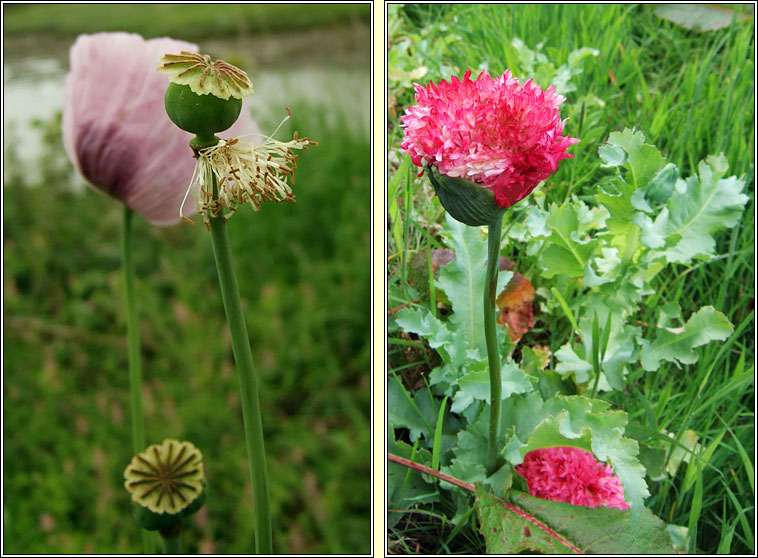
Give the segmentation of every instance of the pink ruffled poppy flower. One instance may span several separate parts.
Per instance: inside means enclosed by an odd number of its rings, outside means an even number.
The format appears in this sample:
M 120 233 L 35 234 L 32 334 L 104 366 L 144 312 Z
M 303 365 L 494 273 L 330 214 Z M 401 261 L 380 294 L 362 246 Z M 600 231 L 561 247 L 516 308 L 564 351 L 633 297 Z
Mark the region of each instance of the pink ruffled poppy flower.
M 595 508 L 602 506 L 624 510 L 631 506 L 624 499 L 624 492 L 621 480 L 615 475 L 611 466 L 598 462 L 591 452 L 572 447 L 555 447 L 530 451 L 525 455 L 523 463 L 515 467 L 516 471 L 527 480 L 529 492 L 534 497 Z
M 194 44 L 167 38 L 146 40 L 139 35 L 124 33 L 101 33 L 79 36 L 70 50 L 70 72 L 66 79 L 62 128 L 64 144 L 69 158 L 77 170 L 89 184 L 120 200 L 152 224 L 162 226 L 174 224 L 180 221 L 180 206 L 191 180 L 195 163 L 189 143 L 193 135 L 177 128 L 167 115 L 164 106 L 164 97 L 168 84 L 167 78 L 156 70 L 162 55 L 172 52 L 199 50 Z M 253 132 L 258 131 L 244 106 L 242 114 L 230 131 Z M 195 213 L 195 204 L 188 199 L 182 208 L 185 215 Z
M 408 108 L 402 119 L 405 129 L 405 137 L 401 147 L 408 152 L 416 166 L 435 165 L 441 175 L 466 179 L 492 191 L 499 207 L 509 207 L 531 193 L 537 185 L 557 170 L 559 161 L 573 156 L 565 151 L 580 140 L 562 135 L 565 121 L 561 121 L 558 106 L 566 99 L 555 93 L 553 85 L 544 91 L 530 79 L 522 84 L 507 69 L 501 77 L 492 79 L 485 70 L 474 80 L 470 79 L 471 72 L 467 70 L 462 81 L 453 75 L 449 84 L 444 79 L 437 85 L 431 83 L 425 88 L 415 83 L 417 105 Z

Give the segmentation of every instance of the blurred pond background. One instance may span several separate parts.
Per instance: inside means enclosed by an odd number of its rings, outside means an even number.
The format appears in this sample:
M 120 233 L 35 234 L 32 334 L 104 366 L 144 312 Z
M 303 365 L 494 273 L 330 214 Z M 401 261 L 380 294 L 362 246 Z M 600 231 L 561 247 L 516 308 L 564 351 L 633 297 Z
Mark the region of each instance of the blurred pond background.
M 256 89 L 249 106 L 262 131 L 274 131 L 288 105 L 294 115 L 281 130 L 280 138 L 297 130 L 320 144 L 299 156 L 296 187 L 297 204 L 266 204 L 258 214 L 244 207 L 228 224 L 260 385 L 271 489 L 275 551 L 295 554 L 370 553 L 370 452 L 370 4 L 20 5 L 4 5 L 3 325 L 4 551 L 8 553 L 137 553 L 142 544 L 123 485 L 123 471 L 131 457 L 126 349 L 119 246 L 122 204 L 85 186 L 67 159 L 61 141 L 60 118 L 69 47 L 79 33 L 130 31 L 148 38 L 167 36 L 197 43 L 202 51 L 247 70 Z M 204 454 L 209 490 L 205 507 L 189 521 L 182 538 L 185 553 L 250 553 L 253 548 L 252 501 L 236 374 L 207 231 L 201 226 L 154 227 L 138 217 L 133 239 L 143 350 L 144 394 L 148 444 L 170 437 L 191 440 Z

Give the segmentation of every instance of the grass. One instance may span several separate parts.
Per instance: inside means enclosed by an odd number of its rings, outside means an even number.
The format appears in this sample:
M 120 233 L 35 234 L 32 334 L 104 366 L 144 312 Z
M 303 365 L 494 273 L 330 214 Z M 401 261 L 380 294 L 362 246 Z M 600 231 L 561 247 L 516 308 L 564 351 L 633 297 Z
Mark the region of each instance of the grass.
M 635 127 L 688 177 L 705 156 L 723 152 L 730 164 L 729 175 L 745 176 L 750 201 L 738 226 L 717 236 L 719 258 L 690 267 L 676 266 L 659 277 L 660 290 L 647 299 L 638 320 L 654 324 L 660 303 L 678 302 L 684 316 L 704 305 L 712 305 L 728 317 L 736 331 L 724 344 L 712 343 L 700 349 L 698 363 L 680 369 L 668 364 L 654 374 L 632 373 L 629 390 L 606 395 L 616 408 L 624 409 L 631 417 L 681 439 L 689 429 L 698 434 L 700 447 L 676 475 L 659 482 L 647 481 L 652 494 L 646 505 L 668 523 L 690 527 L 689 552 L 754 553 L 754 294 L 754 41 L 752 22 L 706 33 L 693 32 L 656 17 L 650 6 L 618 5 L 444 5 L 440 6 L 408 5 L 391 22 L 391 46 L 413 37 L 394 64 L 407 72 L 425 65 L 427 73 L 417 80 L 425 83 L 487 67 L 493 76 L 509 68 L 519 77 L 522 61 L 511 41 L 516 36 L 533 50 L 542 42 L 541 50 L 557 67 L 566 62 L 570 52 L 583 46 L 599 50 L 599 56 L 585 63 L 562 109 L 569 133 L 583 139 L 573 150 L 577 157 L 564 163 L 545 187 L 547 201 L 559 203 L 569 195 L 590 196 L 603 174 L 596 151 L 610 132 Z M 430 189 L 399 153 L 401 108 L 413 102 L 410 82 L 390 81 L 390 95 L 398 104 L 390 114 L 389 197 L 389 308 L 394 309 L 414 301 L 436 309 L 435 300 L 420 296 L 429 286 L 426 257 L 413 257 L 438 244 L 436 229 L 443 212 Z M 390 533 L 390 544 L 400 553 L 444 553 L 451 543 L 442 520 L 408 513 Z M 389 359 L 391 370 L 417 380 L 434 367 L 435 354 L 398 330 L 390 330 Z M 572 330 L 566 319 L 547 323 L 537 315 L 535 327 L 521 343 L 548 342 L 553 351 L 565 343 Z M 457 533 L 457 553 L 482 552 L 475 526 L 467 525 Z M 529 259 L 509 245 L 504 252 L 529 276 Z M 581 104 L 588 93 L 597 96 L 605 105 Z
M 6 151 L 4 197 L 4 549 L 8 553 L 137 553 L 141 547 L 140 533 L 131 516 L 129 498 L 123 487 L 123 471 L 131 457 L 126 352 L 119 249 L 121 205 L 107 196 L 71 185 L 78 182 L 64 153 L 58 120 L 45 123 L 46 150 L 38 162 L 41 180 L 32 181 L 10 151 Z M 368 553 L 370 537 L 370 251 L 370 144 L 367 131 L 355 131 L 329 106 L 318 106 L 288 98 L 294 116 L 286 125 L 320 142 L 298 159 L 296 203 L 270 204 L 257 213 L 244 206 L 229 222 L 229 230 L 260 386 L 270 479 L 275 551 L 297 553 Z M 190 440 L 204 453 L 209 489 L 206 505 L 189 523 L 182 538 L 184 552 L 248 554 L 253 547 L 252 506 L 238 387 L 208 234 L 203 225 L 156 228 L 137 217 L 133 241 L 143 348 L 144 397 L 148 444 L 170 437 Z

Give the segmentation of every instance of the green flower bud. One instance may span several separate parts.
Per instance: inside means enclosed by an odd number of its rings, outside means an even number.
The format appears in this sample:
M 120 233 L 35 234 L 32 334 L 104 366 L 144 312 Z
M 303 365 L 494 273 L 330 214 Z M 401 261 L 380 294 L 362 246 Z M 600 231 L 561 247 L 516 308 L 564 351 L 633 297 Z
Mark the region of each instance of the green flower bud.
M 469 226 L 477 226 L 488 225 L 504 214 L 506 208 L 499 206 L 492 191 L 476 183 L 461 178 L 451 177 L 440 174 L 436 166 L 431 166 L 424 164 L 424 168 L 441 203 L 448 213 L 457 220 Z
M 658 203 L 666 203 L 672 194 L 677 181 L 679 177 L 678 169 L 673 163 L 669 163 L 654 176 L 646 189 L 645 196 L 648 200 Z
M 151 445 L 143 452 L 135 456 L 125 471 L 125 488 L 130 492 L 134 506 L 133 513 L 135 520 L 140 527 L 149 530 L 157 530 L 166 536 L 178 533 L 181 529 L 184 518 L 196 512 L 203 504 L 205 499 L 206 485 L 203 471 L 202 454 L 192 443 L 168 439 L 159 445 Z

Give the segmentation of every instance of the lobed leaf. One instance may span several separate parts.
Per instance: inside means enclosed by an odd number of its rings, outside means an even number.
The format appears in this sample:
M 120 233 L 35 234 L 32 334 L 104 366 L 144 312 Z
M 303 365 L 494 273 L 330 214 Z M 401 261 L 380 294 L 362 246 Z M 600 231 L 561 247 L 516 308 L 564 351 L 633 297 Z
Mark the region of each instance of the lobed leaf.
M 563 275 L 571 277 L 582 277 L 587 263 L 595 250 L 599 242 L 592 239 L 579 239 L 576 234 L 580 227 L 580 220 L 577 210 L 573 204 L 566 203 L 559 207 L 552 205 L 545 225 L 551 232 L 550 242 L 542 254 L 541 260 L 544 276 L 550 278 L 556 275 Z
M 666 223 L 655 224 L 657 228 L 664 231 L 667 239 L 676 239 L 675 243 L 661 251 L 668 262 L 688 263 L 697 256 L 709 258 L 715 254 L 715 241 L 713 235 L 721 229 L 734 227 L 739 221 L 749 197 L 743 194 L 744 181 L 735 177 L 722 178 L 728 169 L 727 162 L 723 154 L 716 157 L 711 156 L 699 164 L 699 176 L 692 176 L 685 181 L 679 180 L 673 194 L 668 202 L 668 218 Z M 644 222 L 646 218 L 639 218 Z
M 533 312 L 533 302 L 535 291 L 530 281 L 520 274 L 514 272 L 513 277 L 504 290 L 499 293 L 496 300 L 496 307 L 499 312 L 497 322 L 501 325 L 505 325 L 512 341 L 517 343 L 534 325 Z
M 433 407 L 430 411 L 429 406 L 418 404 L 417 397 L 423 390 L 412 393 L 407 392 L 397 378 L 389 378 L 387 386 L 388 410 L 388 421 L 391 426 L 407 428 L 410 432 L 410 437 L 413 442 L 423 435 L 426 439 L 430 439 L 430 434 L 433 430 L 436 420 Z M 419 401 L 423 398 L 419 396 Z
M 443 233 L 448 239 L 449 246 L 455 253 L 455 259 L 440 268 L 436 286 L 444 291 L 452 305 L 453 313 L 450 319 L 450 329 L 463 338 L 469 351 L 479 351 L 479 358 L 483 358 L 486 354 L 483 319 L 482 299 L 484 288 L 487 259 L 487 243 L 480 228 L 468 226 L 452 218 L 446 213 Z M 497 292 L 501 292 L 512 276 L 512 273 L 500 273 L 498 279 Z
M 562 537 L 530 520 L 526 514 L 520 514 L 506 506 L 503 501 L 487 491 L 483 486 L 477 484 L 475 505 L 479 514 L 480 522 L 480 532 L 485 538 L 487 553 L 504 555 L 509 554 L 516 554 L 527 551 L 545 554 L 574 554 L 575 550 Z
M 480 532 L 485 537 L 487 554 L 515 554 L 529 551 L 547 554 L 629 554 L 633 555 L 654 554 L 675 554 L 665 523 L 645 507 L 634 519 L 631 511 L 612 508 L 591 508 L 540 499 L 515 490 L 511 492 L 511 507 L 481 486 L 477 484 L 475 505 L 480 517 Z
M 457 366 L 465 360 L 465 348 L 462 343 L 458 341 L 459 337 L 452 332 L 445 323 L 437 319 L 427 309 L 404 308 L 397 314 L 396 323 L 408 333 L 413 333 L 426 338 L 431 348 L 438 350 L 444 361 Z
M 604 299 L 595 296 L 590 298 L 586 315 L 580 319 L 578 333 L 581 340 L 581 345 L 572 346 L 570 342 L 565 344 L 555 353 L 558 361 L 555 371 L 565 376 L 574 373 L 577 383 L 588 383 L 593 368 L 592 363 L 593 346 L 592 339 L 592 316 L 597 315 L 601 323 L 605 324 L 610 319 L 607 343 L 599 348 L 601 353 L 600 367 L 604 374 L 601 378 L 599 388 L 606 391 L 610 389 L 623 390 L 626 366 L 636 362 L 638 358 L 638 351 L 635 340 L 639 333 L 639 329 L 625 323 L 624 313 L 612 311 L 614 305 L 605 303 Z M 621 283 L 615 287 L 618 291 Z
M 653 371 L 658 369 L 661 361 L 678 362 L 684 364 L 692 364 L 697 362 L 697 355 L 693 349 L 714 340 L 726 340 L 733 331 L 733 326 L 724 314 L 716 310 L 711 306 L 706 306 L 691 316 L 683 328 L 665 328 L 659 329 L 655 340 L 651 342 L 640 340 L 643 346 L 641 356 L 641 360 L 644 370 Z
M 626 501 L 630 503 L 632 511 L 639 511 L 644 507 L 643 501 L 649 494 L 644 478 L 645 470 L 637 457 L 639 450 L 637 442 L 623 436 L 628 419 L 625 412 L 612 410 L 607 402 L 580 396 L 556 396 L 540 405 L 538 396 L 531 394 L 525 398 L 516 395 L 513 399 L 522 399 L 529 412 L 511 413 L 510 422 L 504 421 L 504 429 L 515 424 L 517 436 L 508 441 L 505 456 L 514 466 L 521 463 L 525 454 L 532 450 L 550 447 L 571 446 L 593 452 L 600 461 L 610 461 L 616 474 L 622 481 Z M 512 405 L 504 405 L 504 411 L 513 409 Z
M 490 404 L 490 384 L 488 368 L 468 373 L 461 377 L 458 383 L 459 390 L 455 397 L 451 411 L 456 412 L 464 409 L 475 400 L 482 400 Z M 532 389 L 532 385 L 527 375 L 513 361 L 503 364 L 501 371 L 502 399 L 508 399 L 513 393 L 524 393 Z
M 660 4 L 654 9 L 654 13 L 660 17 L 682 26 L 699 32 L 710 31 L 727 27 L 733 23 L 751 19 L 748 14 L 738 14 L 733 11 L 722 6 L 710 6 L 698 4 Z
M 645 135 L 627 128 L 622 132 L 612 132 L 609 136 L 608 144 L 622 148 L 627 152 L 628 158 L 624 165 L 631 173 L 631 183 L 634 189 L 647 187 L 651 180 L 665 164 L 665 160 L 655 146 L 645 143 Z

